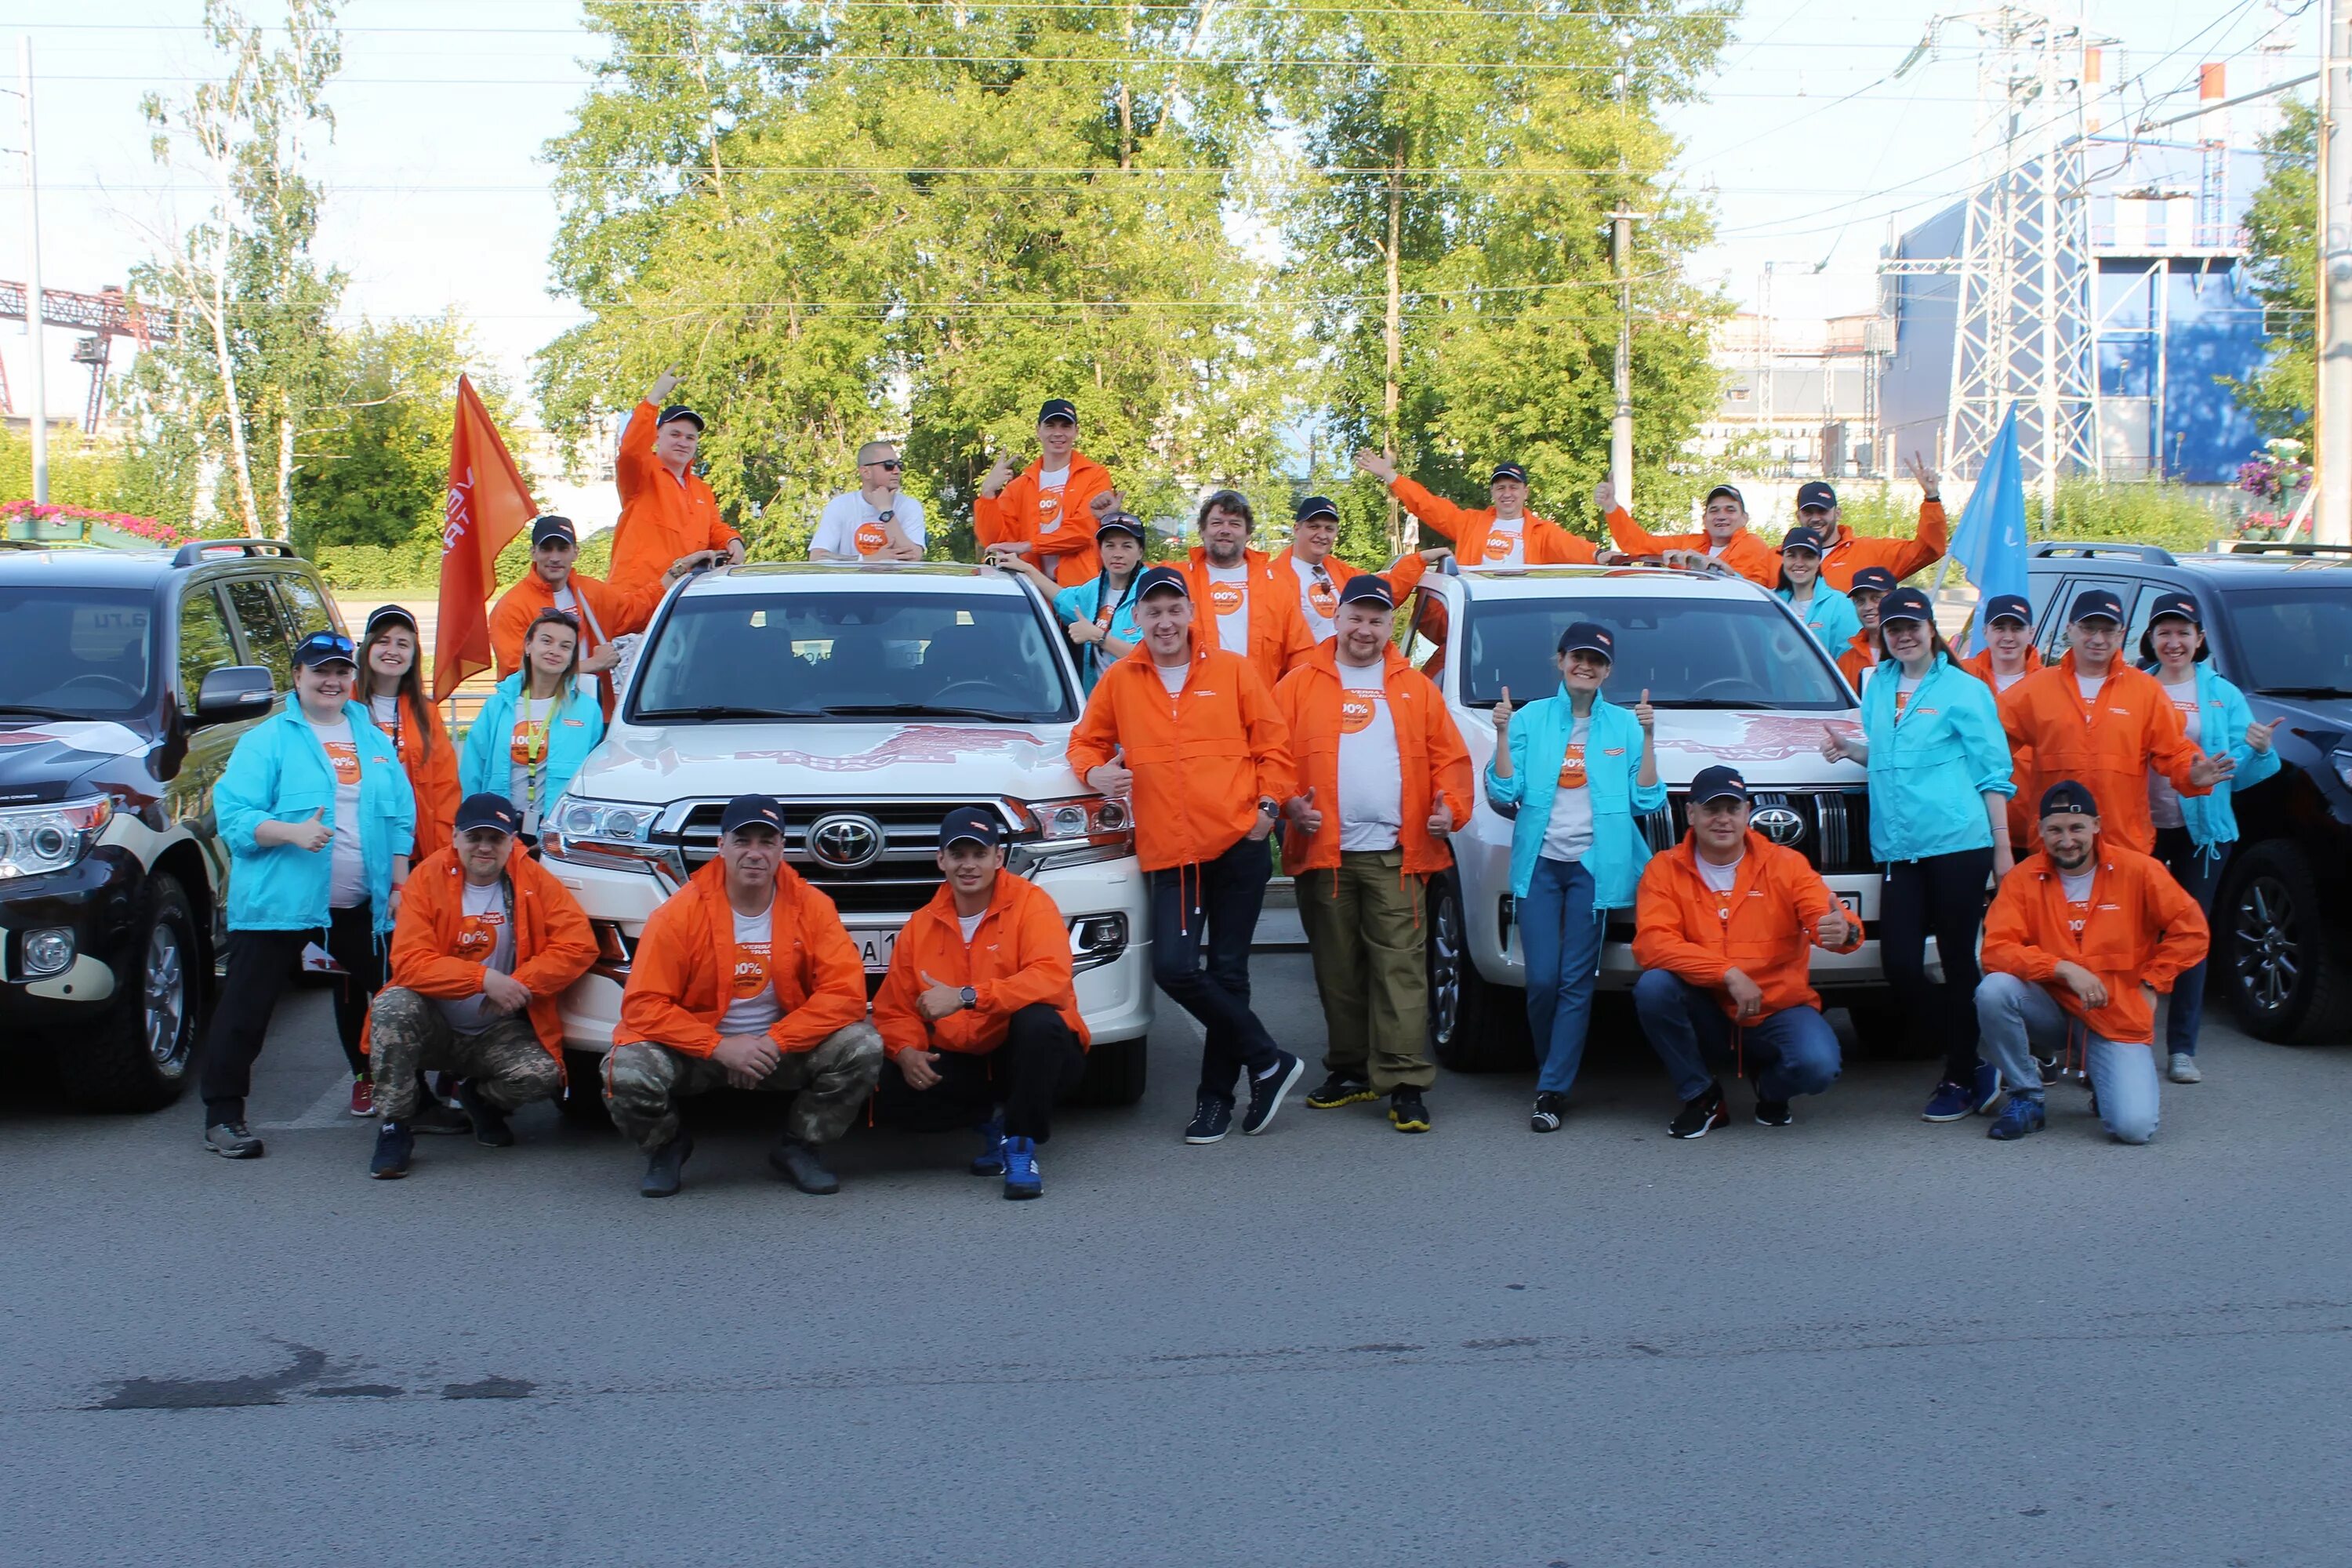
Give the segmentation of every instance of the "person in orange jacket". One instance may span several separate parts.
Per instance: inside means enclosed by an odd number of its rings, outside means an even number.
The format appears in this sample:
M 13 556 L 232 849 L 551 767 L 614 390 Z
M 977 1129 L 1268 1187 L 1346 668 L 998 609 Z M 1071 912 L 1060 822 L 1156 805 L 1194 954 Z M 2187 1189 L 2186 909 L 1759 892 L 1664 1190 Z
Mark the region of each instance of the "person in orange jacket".
M 1445 837 L 1469 820 L 1475 797 L 1467 749 L 1435 686 L 1406 660 L 1391 640 L 1394 605 L 1387 580 L 1368 572 L 1349 580 L 1337 606 L 1339 632 L 1276 688 L 1276 703 L 1290 732 L 1299 786 L 1287 801 L 1282 860 L 1295 885 L 1327 1024 L 1326 1081 L 1307 1099 L 1310 1108 L 1329 1109 L 1386 1097 L 1390 1123 L 1402 1132 L 1426 1131 L 1432 1124 L 1423 1095 L 1434 1082 L 1435 1069 L 1426 1054 L 1428 993 L 1423 927 L 1427 878 L 1453 864 Z
M 1593 502 L 1596 512 L 1605 519 L 1615 548 L 1633 556 L 1661 556 L 1675 551 L 1704 556 L 1770 591 L 1777 590 L 1780 575 L 1780 553 L 1748 529 L 1748 517 L 1741 492 L 1734 486 L 1720 483 L 1706 493 L 1700 532 L 1655 536 L 1635 524 L 1629 512 L 1617 503 L 1612 484 L 1605 480 L 1595 487 Z
M 694 564 L 721 554 L 739 564 L 746 555 L 741 536 L 721 518 L 714 492 L 691 468 L 706 426 L 702 416 L 682 405 L 663 405 L 679 379 L 674 367 L 660 375 L 633 412 L 622 435 L 614 475 L 621 502 L 608 579 L 618 623 L 606 627 L 615 637 L 643 630 L 669 581 Z
M 366 704 L 374 725 L 391 738 L 415 797 L 415 828 L 410 855 L 412 866 L 451 843 L 459 795 L 458 752 L 436 706 L 426 697 L 421 665 L 421 642 L 415 616 L 400 605 L 385 605 L 370 613 L 365 623 L 359 652 Z
M 1542 564 L 1592 564 L 1601 558 L 1596 547 L 1549 521 L 1525 511 L 1530 488 L 1525 468 L 1514 461 L 1497 464 L 1490 479 L 1490 506 L 1468 510 L 1440 498 L 1414 480 L 1400 475 L 1392 459 L 1369 450 L 1359 450 L 1353 458 L 1357 468 L 1380 479 L 1409 514 L 1453 542 L 1457 560 L 1464 567 L 1514 567 Z
M 1874 566 L 1862 568 L 1853 574 L 1847 592 L 1862 627 L 1836 657 L 1837 667 L 1858 693 L 1884 657 L 1879 630 L 1879 611 L 1882 601 L 1899 585 L 1896 579 L 1885 569 Z
M 586 916 L 571 892 L 516 842 L 520 816 L 504 795 L 484 793 L 468 797 L 457 807 L 456 842 L 422 860 L 410 876 L 393 933 L 390 983 L 373 998 L 365 1046 L 371 1056 L 374 1106 L 383 1121 L 369 1173 L 379 1180 L 404 1177 L 410 1170 L 421 1073 L 433 1069 L 458 1075 L 457 1094 L 480 1143 L 505 1148 L 515 1141 L 506 1118 L 525 1104 L 561 1094 L 564 1081 L 559 995 L 595 963 L 596 948 Z
M 983 553 L 999 549 L 1018 552 L 1065 588 L 1094 580 L 1101 570 L 1094 542 L 1095 527 L 1104 510 L 1092 505 L 1096 497 L 1115 492 L 1108 469 L 1076 450 L 1077 411 L 1071 400 L 1056 397 L 1044 402 L 1036 428 L 1041 456 L 1016 478 L 1012 455 L 1001 455 L 981 483 L 974 503 L 974 536 Z
M 2009 1099 L 1988 1136 L 2008 1142 L 2043 1129 L 2047 1118 L 2037 1052 L 2055 1056 L 2079 1038 L 2098 1114 L 2109 1136 L 2127 1144 L 2145 1144 L 2157 1131 L 2160 1090 L 2153 1033 L 2156 1000 L 2207 955 L 2210 932 L 2197 905 L 2157 860 L 2108 840 L 2099 801 L 2086 784 L 2069 779 L 2053 784 L 2040 797 L 2041 851 L 2019 864 L 2000 884 L 1985 921 L 1981 979 L 1976 995 L 1982 1047 L 2009 1085 Z
M 1652 858 L 1640 881 L 1633 954 L 1643 971 L 1634 987 L 1635 1005 L 1644 1034 L 1666 1068 L 1684 1103 L 1668 1130 L 1676 1138 L 1697 1138 L 1728 1121 L 1723 1094 L 1707 1064 L 1729 1057 L 1754 1083 L 1757 1123 L 1774 1127 L 1790 1125 L 1791 1098 L 1823 1091 L 1841 1073 L 1840 1050 L 1809 982 L 1810 948 L 1851 952 L 1863 942 L 1863 926 L 1798 851 L 1775 845 L 1749 828 L 1748 790 L 1738 771 L 1717 764 L 1699 770 L 1686 796 L 1690 831 L 1679 847 Z
M 718 854 L 648 918 L 635 954 L 604 1071 L 604 1099 L 614 1121 L 649 1157 L 640 1194 L 662 1198 L 677 1193 L 693 1144 L 677 1102 L 725 1087 L 793 1094 L 784 1131 L 768 1156 L 772 1168 L 802 1191 L 821 1195 L 838 1192 L 838 1180 L 821 1163 L 821 1149 L 845 1132 L 875 1087 L 883 1057 L 882 1040 L 867 1019 L 864 968 L 832 901 L 783 863 L 782 807 L 772 797 L 747 794 L 730 802 L 721 817 Z
M 2079 781 L 2097 802 L 2104 842 L 2144 856 L 2153 849 L 2156 837 L 2147 805 L 2147 780 L 2151 770 L 2168 779 L 2180 795 L 2201 796 L 2236 770 L 2228 753 L 2210 757 L 2188 735 L 2170 698 L 2156 679 L 2120 659 L 2125 621 L 2120 598 L 2109 589 L 2090 588 L 2077 595 L 2069 615 L 2070 650 L 2061 662 L 2028 676 L 2000 696 L 1998 707 L 2018 763 L 2019 792 L 2037 797 L 2058 780 Z
M 1989 596 L 1979 608 L 1984 623 L 1985 648 L 1961 662 L 1960 668 L 1985 683 L 1997 699 L 2027 676 L 2044 667 L 2035 643 L 2030 604 L 2021 595 L 2005 594 Z M 2030 846 L 2036 838 L 2032 797 L 2021 791 L 2010 800 L 2008 813 L 2012 845 Z M 2032 771 L 2029 749 L 2021 749 L 2011 736 L 2012 773 L 2020 782 L 2031 778 Z
M 1297 504 L 1291 542 L 1273 558 L 1271 571 L 1278 583 L 1286 574 L 1297 579 L 1301 616 L 1309 636 L 1318 647 L 1328 644 L 1338 632 L 1337 614 L 1343 588 L 1365 571 L 1334 555 L 1340 517 L 1335 504 L 1324 496 L 1309 496 Z M 1452 553 L 1448 549 L 1438 547 L 1408 553 L 1379 574 L 1392 604 L 1403 602 L 1431 566 Z
M 1248 546 L 1255 528 L 1254 510 L 1241 492 L 1222 489 L 1212 493 L 1201 505 L 1196 521 L 1202 542 L 1192 548 L 1186 565 L 1192 603 L 1199 608 L 1217 646 L 1250 659 L 1268 691 L 1317 647 L 1303 615 L 1295 578 L 1276 576 L 1271 557 Z
M 1067 924 L 1048 894 L 1004 868 L 1003 825 L 988 807 L 960 807 L 942 820 L 938 858 L 944 884 L 901 930 L 874 1005 L 875 1021 L 896 1072 L 881 1075 L 877 1119 L 929 1131 L 975 1127 L 982 1147 L 969 1167 L 974 1175 L 1002 1175 L 1006 1199 L 1033 1199 L 1043 1194 L 1036 1146 L 1049 1138 L 1052 1106 L 1083 1079 L 1089 1037 L 1077 1006 Z
M 522 668 L 523 648 L 530 626 L 541 612 L 551 607 L 570 615 L 580 629 L 578 674 L 604 676 L 618 660 L 614 628 L 635 617 L 641 626 L 645 617 L 625 604 L 605 583 L 575 570 L 578 538 L 570 519 L 551 514 L 532 520 L 530 570 L 504 592 L 491 609 L 490 634 L 497 675 L 501 680 Z M 610 682 L 605 685 L 607 716 L 610 712 Z
M 1202 1072 L 1188 1143 L 1214 1143 L 1231 1128 L 1236 1072 L 1245 1069 L 1250 1093 L 1244 1133 L 1264 1132 L 1304 1068 L 1300 1058 L 1279 1047 L 1250 1005 L 1249 954 L 1272 866 L 1266 841 L 1295 784 L 1288 732 L 1274 698 L 1250 661 L 1194 633 L 1192 578 L 1171 565 L 1145 571 L 1137 583 L 1136 618 L 1143 643 L 1104 672 L 1068 742 L 1066 760 L 1087 786 L 1111 798 L 1131 798 L 1138 858 L 1151 885 L 1153 977 L 1160 989 L 1201 1023 L 1203 1032 Z
M 1909 468 L 1923 494 L 1915 539 L 1861 538 L 1842 524 L 1835 490 L 1821 479 L 1801 485 L 1795 502 L 1800 523 L 1816 530 L 1827 542 L 1821 560 L 1821 576 L 1833 588 L 1847 592 L 1858 570 L 1874 566 L 1886 571 L 1898 582 L 1941 559 L 1948 546 L 1947 520 L 1940 500 L 1937 475 L 1915 453 Z

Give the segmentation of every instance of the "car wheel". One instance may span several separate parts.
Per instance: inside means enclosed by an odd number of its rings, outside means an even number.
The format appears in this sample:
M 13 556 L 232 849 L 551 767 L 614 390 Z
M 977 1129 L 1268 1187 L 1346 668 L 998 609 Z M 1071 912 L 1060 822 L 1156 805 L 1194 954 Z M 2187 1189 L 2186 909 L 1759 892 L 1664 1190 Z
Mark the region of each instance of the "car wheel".
M 1431 879 L 1427 920 L 1426 957 L 1429 994 L 1429 1042 L 1433 1058 L 1451 1070 L 1466 1073 L 1528 1070 L 1533 1064 L 1522 992 L 1486 982 L 1468 950 L 1466 923 L 1457 878 L 1450 874 Z
M 1138 1103 L 1144 1094 L 1148 1069 L 1148 1039 L 1140 1037 L 1130 1040 L 1095 1043 L 1087 1054 L 1085 1072 L 1074 1097 L 1078 1103 L 1094 1106 L 1121 1106 Z
M 150 879 L 143 921 L 117 977 L 115 993 L 95 1030 L 60 1042 L 57 1058 L 61 1084 L 68 1099 L 83 1109 L 110 1111 L 152 1110 L 176 1101 L 184 1090 L 197 1050 L 203 995 L 197 971 L 201 951 L 191 907 L 176 879 L 159 873 Z
M 568 1048 L 563 1053 L 566 1083 L 559 1106 L 563 1119 L 573 1125 L 592 1129 L 613 1130 L 614 1124 L 603 1097 L 604 1058 L 601 1053 Z
M 2270 1042 L 2298 1044 L 2341 1037 L 2352 1026 L 2352 979 L 2339 937 L 2329 928 L 2308 863 L 2294 845 L 2273 839 L 2247 849 L 2231 868 L 2211 921 L 2218 945 L 2207 986 L 2226 983 L 2234 1016 L 2245 1032 Z

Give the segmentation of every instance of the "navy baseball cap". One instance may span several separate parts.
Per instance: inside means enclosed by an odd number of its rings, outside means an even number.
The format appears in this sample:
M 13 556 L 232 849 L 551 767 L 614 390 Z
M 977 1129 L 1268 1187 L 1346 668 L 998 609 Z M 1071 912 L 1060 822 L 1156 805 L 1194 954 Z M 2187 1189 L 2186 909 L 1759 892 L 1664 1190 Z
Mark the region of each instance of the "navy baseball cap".
M 2089 587 L 2079 594 L 2074 602 L 2069 616 L 2069 622 L 2077 622 L 2094 618 L 2107 618 L 2120 626 L 2124 620 L 2123 608 L 2119 596 L 2111 590 Z
M 1837 503 L 1834 489 L 1825 481 L 1816 480 L 1802 484 L 1797 493 L 1795 506 L 1800 512 L 1810 508 L 1834 509 Z
M 1513 479 L 1524 484 L 1528 483 L 1528 477 L 1523 466 L 1514 461 L 1506 461 L 1496 465 L 1490 476 L 1490 484 L 1497 480 Z
M 1730 798 L 1746 802 L 1749 797 L 1743 775 L 1732 767 L 1717 764 L 1702 769 L 1694 777 L 1687 795 L 1689 805 L 1700 805 L 1718 799 Z
M 339 632 L 330 630 L 315 632 L 303 638 L 294 650 L 293 662 L 298 667 L 316 667 L 336 662 L 350 664 L 356 668 L 356 649 L 352 638 Z
M 1848 592 L 1876 592 L 1883 595 L 1894 592 L 1899 585 L 1898 580 L 1886 569 L 1874 566 L 1860 569 L 1853 576 Z
M 380 626 L 391 624 L 404 625 L 413 633 L 417 633 L 418 627 L 415 616 L 404 606 L 396 604 L 385 604 L 370 612 L 364 623 L 363 637 L 373 637 Z
M 1558 653 L 1563 656 L 1574 651 L 1584 651 L 1596 653 L 1614 664 L 1613 634 L 1601 625 L 1589 621 L 1571 622 L 1563 629 L 1558 643 Z
M 2032 620 L 2030 605 L 2024 596 L 2013 593 L 1991 595 L 1984 604 L 1984 620 L 1988 626 L 2005 619 L 2016 620 L 2020 625 L 2030 625 Z
M 964 806 L 950 811 L 942 820 L 939 837 L 939 847 L 943 850 L 960 843 L 972 842 L 992 848 L 1000 844 L 1003 837 L 1002 824 L 993 814 L 981 806 Z
M 560 539 L 576 545 L 577 540 L 576 531 L 571 520 L 561 515 L 548 514 L 534 519 L 531 525 L 531 543 L 534 548 L 552 539 Z
M 460 834 L 484 828 L 492 829 L 511 837 L 520 830 L 520 815 L 507 796 L 490 792 L 481 792 L 466 797 L 457 807 L 454 822 L 455 831 Z
M 1394 609 L 1394 596 L 1388 583 L 1379 574 L 1367 572 L 1351 578 L 1343 585 L 1338 597 L 1338 605 L 1341 607 L 1359 602 L 1373 602 L 1387 609 Z
M 2051 815 L 2070 812 L 2080 813 L 2096 818 L 2099 815 L 2096 801 L 2088 788 L 2077 781 L 2063 780 L 2052 785 L 2043 793 L 2039 805 L 2038 817 L 2046 817 Z
M 706 422 L 700 415 L 684 405 L 673 405 L 662 409 L 656 423 L 657 427 L 680 419 L 691 420 L 695 425 L 698 435 L 707 428 Z
M 1707 493 L 1705 500 L 1709 502 L 1720 496 L 1727 496 L 1739 505 L 1742 510 L 1746 510 L 1744 497 L 1737 487 L 1727 483 L 1715 486 Z
M 719 835 L 723 838 L 746 826 L 766 826 L 781 835 L 784 828 L 784 816 L 780 804 L 771 796 L 754 794 L 737 796 L 729 803 L 719 824 Z
M 2155 602 L 2149 618 L 2151 625 L 2157 620 L 2169 616 L 2186 620 L 2193 625 L 2201 626 L 2201 616 L 2196 599 L 2186 592 L 2173 591 L 2159 595 Z
M 1313 495 L 1303 499 L 1296 506 L 1293 521 L 1299 523 L 1317 518 L 1328 518 L 1337 521 L 1340 515 L 1336 506 L 1328 498 L 1319 495 Z
M 1115 532 L 1125 533 L 1140 543 L 1146 542 L 1146 529 L 1144 524 L 1131 514 L 1121 512 L 1113 512 L 1103 518 L 1095 530 L 1097 542 L 1107 534 Z
M 1038 417 L 1038 423 L 1042 424 L 1054 419 L 1064 419 L 1075 424 L 1077 420 L 1077 411 L 1074 403 L 1066 398 L 1050 398 L 1043 404 Z
M 1811 552 L 1817 556 L 1824 552 L 1824 542 L 1820 532 L 1811 527 L 1801 525 L 1789 530 L 1780 542 L 1780 549 L 1784 553 L 1791 550 L 1801 550 Z
M 1879 608 L 1879 619 L 1882 626 L 1895 620 L 1913 620 L 1933 626 L 1934 620 L 1931 605 L 1926 595 L 1916 588 L 1899 588 L 1883 597 Z
M 1139 604 L 1150 595 L 1162 590 L 1172 590 L 1190 601 L 1191 597 L 1191 584 L 1185 574 L 1172 567 L 1162 565 L 1150 568 L 1141 574 L 1136 581 L 1134 597 Z

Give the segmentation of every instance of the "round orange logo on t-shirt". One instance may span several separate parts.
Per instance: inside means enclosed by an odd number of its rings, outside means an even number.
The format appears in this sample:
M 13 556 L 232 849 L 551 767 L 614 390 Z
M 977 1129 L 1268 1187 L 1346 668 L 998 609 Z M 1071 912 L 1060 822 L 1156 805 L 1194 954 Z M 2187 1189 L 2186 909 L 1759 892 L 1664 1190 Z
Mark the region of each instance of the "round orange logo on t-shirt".
M 855 533 L 855 547 L 860 555 L 877 554 L 887 546 L 887 535 L 879 521 L 869 521 L 859 525 Z
M 495 910 L 479 915 L 467 914 L 463 917 L 453 957 L 471 961 L 487 959 L 496 949 L 499 929 L 506 923 L 503 914 Z
M 1339 710 L 1341 732 L 1350 734 L 1362 731 L 1373 721 L 1378 706 L 1383 700 L 1381 693 L 1346 689 L 1342 694 Z
M 534 765 L 547 754 L 548 727 L 546 721 L 525 721 L 516 724 L 510 733 L 509 758 L 514 764 Z
M 739 943 L 735 943 L 735 964 L 732 981 L 732 995 L 739 1000 L 757 996 L 768 985 L 771 944 L 767 942 Z
M 1489 562 L 1500 562 L 1507 560 L 1513 552 L 1517 542 L 1517 536 L 1492 529 L 1487 534 L 1484 549 L 1485 559 Z
M 1335 618 L 1339 602 L 1337 585 L 1326 579 L 1318 579 L 1309 584 L 1307 590 L 1307 601 L 1316 613 L 1325 618 Z
M 1246 590 L 1242 583 L 1221 581 L 1211 584 L 1210 597 L 1213 609 L 1220 616 L 1234 613 L 1242 608 Z
M 1063 491 L 1057 489 L 1050 491 L 1041 491 L 1038 498 L 1039 514 L 1037 531 L 1041 533 L 1050 533 L 1057 531 L 1061 525 Z
M 361 783 L 362 772 L 355 742 L 331 742 L 324 744 L 340 784 L 348 785 Z

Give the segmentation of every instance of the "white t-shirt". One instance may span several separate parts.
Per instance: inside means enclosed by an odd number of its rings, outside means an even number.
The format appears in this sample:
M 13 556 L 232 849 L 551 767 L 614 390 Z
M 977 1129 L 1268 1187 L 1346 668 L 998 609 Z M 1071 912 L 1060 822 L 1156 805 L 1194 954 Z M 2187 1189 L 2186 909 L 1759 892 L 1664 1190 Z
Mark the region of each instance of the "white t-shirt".
M 1357 668 L 1341 661 L 1337 668 L 1343 689 L 1338 761 L 1338 803 L 1318 802 L 1322 811 L 1339 810 L 1341 852 L 1391 850 L 1398 847 L 1402 816 L 1401 759 L 1393 720 L 1385 693 L 1383 663 Z
M 1040 469 L 1037 475 L 1039 512 L 1036 530 L 1041 535 L 1059 532 L 1064 521 L 1063 495 L 1070 477 L 1070 468 L 1066 465 L 1057 469 Z
M 1698 869 L 1704 882 L 1710 889 L 1719 893 L 1727 893 L 1733 889 L 1744 856 L 1744 849 L 1742 855 L 1727 865 L 1716 865 L 1702 856 L 1695 857 Z
M 509 799 L 521 816 L 520 832 L 537 834 L 541 807 L 546 804 L 536 797 L 543 786 L 548 747 L 551 744 L 551 729 L 557 699 L 532 699 L 526 694 L 517 706 L 509 739 Z
M 1248 562 L 1230 567 L 1208 566 L 1212 613 L 1215 617 L 1220 646 L 1227 652 L 1248 656 L 1248 595 L 1250 589 Z
M 1716 544 L 1710 543 L 1705 552 L 1709 559 L 1720 558 L 1727 548 L 1727 544 Z
M 1328 569 L 1319 564 L 1310 565 L 1293 555 L 1291 564 L 1299 583 L 1301 610 L 1312 637 L 1319 644 L 1336 636 L 1336 617 L 1339 585 Z
M 1896 685 L 1895 712 L 1898 721 L 1906 711 L 1910 698 L 1924 678 L 1905 673 L 1899 675 Z
M 393 732 L 399 717 L 397 694 L 378 694 L 370 698 L 369 702 L 371 716 L 374 723 L 388 734 Z
M 2021 669 L 2016 673 L 2005 676 L 1994 671 L 1992 680 L 1996 694 L 2002 693 L 2024 679 L 2028 671 Z
M 553 607 L 576 616 L 578 613 L 578 600 L 567 579 L 566 583 L 555 590 L 552 595 Z
M 1172 697 L 1180 693 L 1189 674 L 1189 662 L 1171 666 L 1160 665 L 1155 662 L 1153 667 L 1167 691 Z
M 2153 767 L 2148 771 L 2148 803 L 2152 826 L 2161 828 L 2186 826 L 2180 798 L 2171 781 Z M 2166 694 L 2180 715 L 2187 739 L 2201 743 L 2201 716 L 2198 703 L 2196 681 L 2193 675 L 2182 683 L 2162 682 Z
M 735 960 L 728 1006 L 719 1026 L 723 1035 L 763 1034 L 782 1017 L 774 988 L 772 961 L 772 901 L 769 909 L 755 916 L 732 915 Z
M 2078 675 L 2076 679 L 2082 700 L 2086 703 L 2094 701 L 2105 683 L 2106 677 L 2092 677 Z
M 361 836 L 361 762 L 349 719 L 341 717 L 330 724 L 310 723 L 315 734 L 325 750 L 337 780 L 333 813 L 330 903 L 333 909 L 353 908 L 369 902 L 369 896 Z
M 2065 899 L 2069 905 L 2069 922 L 2071 931 L 2079 938 L 2087 919 L 2095 871 L 2095 861 L 2086 863 L 2085 868 L 2078 874 L 2061 874 L 2062 886 Z
M 1562 776 L 1554 793 L 1541 851 L 1545 858 L 1579 861 L 1592 845 L 1593 817 L 1587 770 L 1599 760 L 1586 757 L 1591 724 L 1590 714 L 1575 719 L 1562 765 Z
M 969 945 L 973 939 L 980 923 L 985 917 L 987 911 L 983 910 L 980 912 L 968 916 L 958 915 L 958 921 L 964 942 Z
M 478 887 L 467 880 L 461 889 L 461 926 L 454 958 L 480 962 L 485 969 L 511 975 L 515 962 L 514 931 L 506 915 L 504 889 L 499 881 Z M 488 996 L 478 993 L 470 997 L 435 999 L 452 1028 L 462 1034 L 477 1034 L 489 1027 L 500 1016 L 490 1011 Z
M 879 520 L 880 510 L 868 502 L 860 490 L 835 495 L 825 505 L 811 542 L 811 551 L 824 550 L 844 556 L 874 556 L 884 548 L 884 527 Z M 919 550 L 927 544 L 924 510 L 919 500 L 901 492 L 890 499 L 894 523 Z
M 1517 567 L 1526 565 L 1525 542 L 1526 525 L 1524 516 L 1504 519 L 1498 516 L 1492 521 L 1484 549 L 1482 561 L 1475 563 L 1493 567 Z

